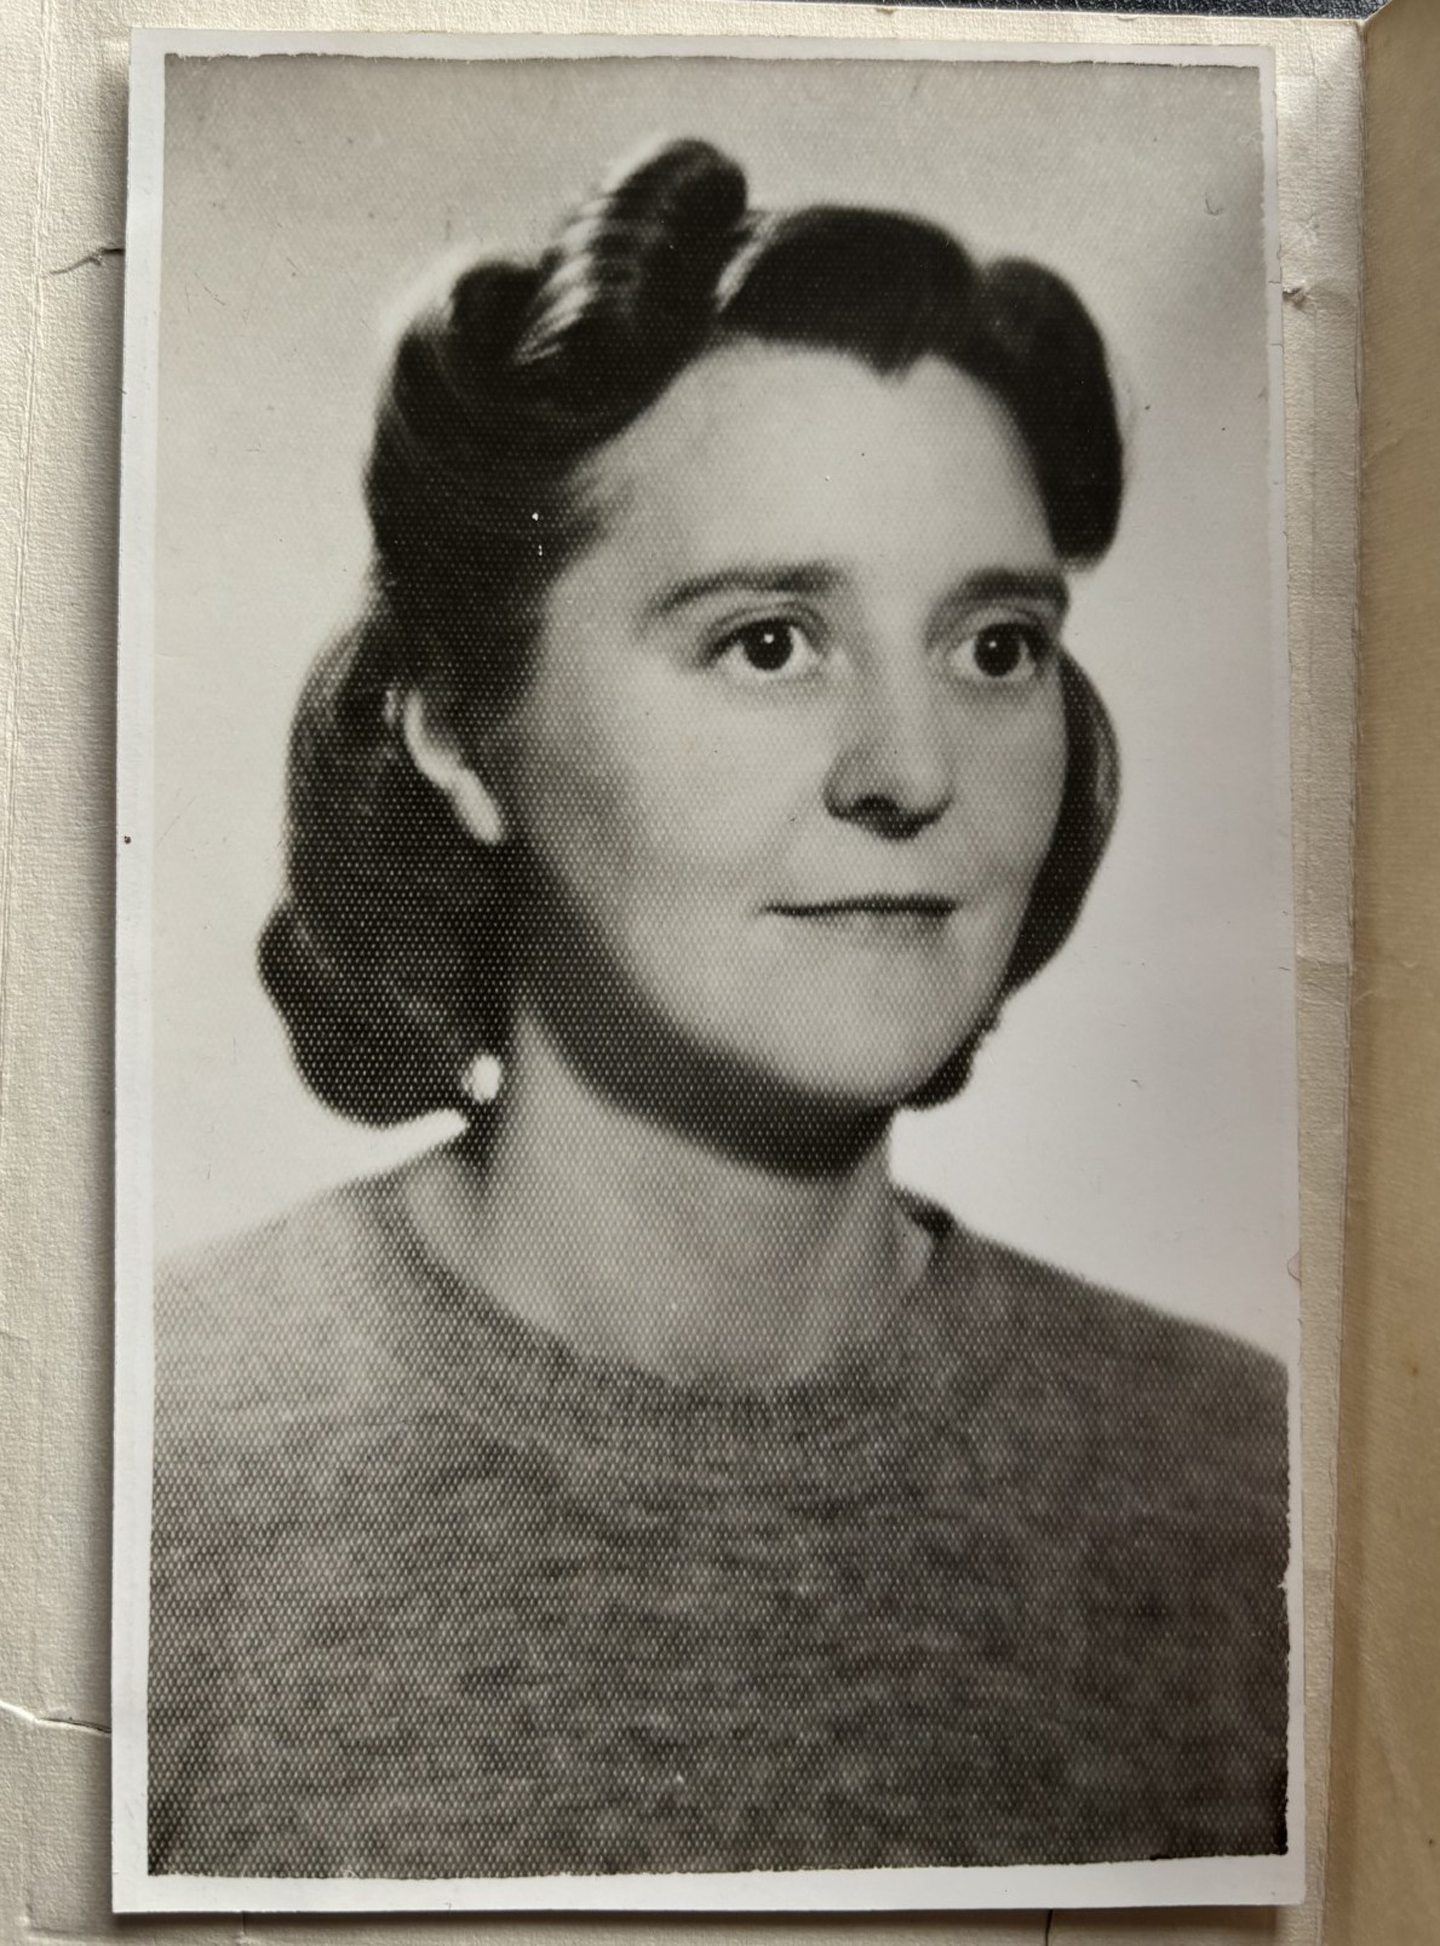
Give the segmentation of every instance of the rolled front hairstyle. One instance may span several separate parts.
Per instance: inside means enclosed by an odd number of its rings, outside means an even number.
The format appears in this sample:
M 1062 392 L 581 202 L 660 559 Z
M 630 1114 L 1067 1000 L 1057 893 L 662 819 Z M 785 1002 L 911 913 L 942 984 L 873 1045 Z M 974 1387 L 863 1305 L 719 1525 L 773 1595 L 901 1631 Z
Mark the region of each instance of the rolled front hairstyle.
M 315 664 L 298 706 L 290 745 L 286 889 L 260 940 L 260 968 L 306 1082 L 330 1107 L 365 1122 L 388 1123 L 468 1103 L 462 1078 L 478 1049 L 504 1050 L 510 1009 L 511 934 L 520 904 L 504 845 L 483 853 L 409 759 L 398 720 L 405 695 L 420 687 L 430 713 L 463 748 L 524 686 L 551 580 L 595 535 L 597 518 L 585 492 L 585 462 L 650 407 L 685 366 L 721 345 L 742 339 L 843 352 L 888 375 L 933 355 L 986 385 L 1007 406 L 1034 471 L 1056 553 L 1070 566 L 1094 562 L 1114 538 L 1122 491 L 1122 447 L 1103 341 L 1076 294 L 1052 272 L 1018 259 L 980 265 L 942 228 L 899 213 L 819 205 L 778 212 L 751 211 L 741 169 L 711 146 L 691 140 L 653 152 L 580 209 L 537 262 L 483 261 L 459 277 L 444 307 L 419 319 L 401 340 L 383 396 L 365 482 L 374 546 L 370 599 L 362 616 Z M 1030 978 L 1060 947 L 1073 925 L 1113 824 L 1118 785 L 1114 735 L 1095 690 L 1069 658 L 1061 664 L 1069 754 L 1061 812 L 1006 978 L 1007 992 Z M 919 1099 L 940 1099 L 963 1079 L 969 1055 L 962 1049 Z

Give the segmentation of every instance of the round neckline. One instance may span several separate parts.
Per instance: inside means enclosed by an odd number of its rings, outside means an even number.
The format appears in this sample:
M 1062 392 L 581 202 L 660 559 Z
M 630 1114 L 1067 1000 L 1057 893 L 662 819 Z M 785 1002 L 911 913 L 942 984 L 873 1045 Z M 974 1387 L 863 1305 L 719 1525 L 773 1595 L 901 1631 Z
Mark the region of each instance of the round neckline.
M 571 1436 L 593 1446 L 632 1441 L 641 1427 L 662 1441 L 671 1432 L 693 1451 L 706 1436 L 730 1444 L 748 1438 L 842 1441 L 863 1438 L 874 1417 L 906 1391 L 939 1383 L 944 1376 L 926 1350 L 919 1321 L 962 1293 L 967 1310 L 975 1309 L 971 1368 L 958 1376 L 967 1391 L 983 1379 L 981 1344 L 997 1342 L 988 1327 L 999 1293 L 981 1276 L 970 1236 L 943 1208 L 898 1186 L 892 1192 L 933 1241 L 926 1263 L 894 1301 L 881 1328 L 863 1343 L 840 1348 L 805 1373 L 772 1386 L 752 1386 L 704 1377 L 679 1379 L 605 1352 L 588 1350 L 510 1310 L 484 1288 L 460 1277 L 428 1246 L 405 1203 L 401 1168 L 352 1186 L 426 1296 L 454 1320 L 485 1361 L 489 1391 L 504 1391 L 519 1412 L 557 1412 Z

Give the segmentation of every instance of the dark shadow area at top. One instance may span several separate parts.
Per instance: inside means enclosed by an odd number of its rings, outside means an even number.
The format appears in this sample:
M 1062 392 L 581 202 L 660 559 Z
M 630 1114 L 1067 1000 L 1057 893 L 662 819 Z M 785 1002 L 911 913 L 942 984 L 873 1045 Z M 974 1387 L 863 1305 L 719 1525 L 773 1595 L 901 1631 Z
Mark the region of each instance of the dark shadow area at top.
M 989 5 L 1003 11 L 1105 12 L 1115 14 L 1147 14 L 1172 17 L 1198 15 L 1261 18 L 1313 18 L 1358 19 L 1378 11 L 1384 0 L 1068 0 L 1068 4 L 1057 4 L 1057 0 L 884 0 L 885 9 L 904 9 L 911 6 L 939 6 L 958 11 Z M 842 0 L 842 4 L 873 6 L 876 0 Z M 770 4 L 785 5 L 789 0 L 770 0 Z

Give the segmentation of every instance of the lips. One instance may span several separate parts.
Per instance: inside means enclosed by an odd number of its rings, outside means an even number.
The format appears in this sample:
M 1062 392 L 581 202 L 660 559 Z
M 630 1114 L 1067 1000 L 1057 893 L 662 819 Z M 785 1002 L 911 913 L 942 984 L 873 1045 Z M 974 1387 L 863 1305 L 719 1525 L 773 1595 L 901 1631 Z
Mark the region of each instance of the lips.
M 950 916 L 958 909 L 959 901 L 928 894 L 877 894 L 831 900 L 778 905 L 771 910 L 815 933 L 873 947 L 910 947 L 941 942 Z
M 787 903 L 776 905 L 773 910 L 790 917 L 821 919 L 865 916 L 926 918 L 937 920 L 948 917 L 957 908 L 959 901 L 941 896 L 928 894 L 872 894 L 825 901 Z

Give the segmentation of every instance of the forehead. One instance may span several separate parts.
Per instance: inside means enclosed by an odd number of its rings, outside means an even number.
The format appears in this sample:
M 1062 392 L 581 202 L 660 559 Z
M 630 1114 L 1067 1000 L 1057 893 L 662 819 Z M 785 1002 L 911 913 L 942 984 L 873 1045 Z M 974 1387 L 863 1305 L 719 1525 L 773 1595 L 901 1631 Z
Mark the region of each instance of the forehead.
M 685 370 L 653 406 L 591 460 L 588 483 L 604 513 L 602 542 L 663 565 L 776 555 L 797 558 L 955 557 L 957 565 L 1050 566 L 1055 559 L 1037 483 L 1022 439 L 1007 408 L 986 386 L 931 356 L 902 372 L 884 375 L 845 354 L 749 342 L 716 350 Z

